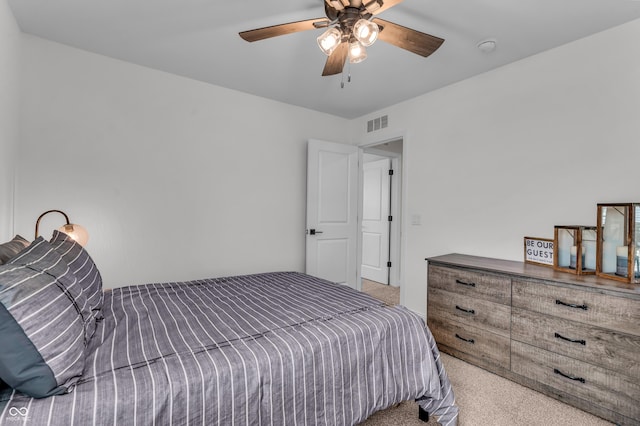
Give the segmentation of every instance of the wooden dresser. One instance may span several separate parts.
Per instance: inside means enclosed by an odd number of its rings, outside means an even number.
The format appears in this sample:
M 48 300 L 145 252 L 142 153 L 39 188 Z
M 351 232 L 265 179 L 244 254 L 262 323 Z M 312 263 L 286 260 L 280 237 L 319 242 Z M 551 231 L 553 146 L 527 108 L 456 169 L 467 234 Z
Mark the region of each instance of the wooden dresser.
M 580 276 L 555 271 L 551 268 L 509 261 L 457 254 L 428 258 L 428 278 L 427 321 L 440 350 L 620 425 L 640 425 L 640 286 L 589 276 Z

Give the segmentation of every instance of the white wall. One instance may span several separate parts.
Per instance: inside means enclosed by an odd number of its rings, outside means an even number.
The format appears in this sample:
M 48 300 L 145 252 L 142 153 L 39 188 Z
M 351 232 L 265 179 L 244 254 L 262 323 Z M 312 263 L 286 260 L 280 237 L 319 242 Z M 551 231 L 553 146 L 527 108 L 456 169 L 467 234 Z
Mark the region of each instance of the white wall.
M 406 199 L 404 207 L 406 272 L 402 298 L 409 309 L 426 312 L 426 257 L 452 252 L 521 260 L 523 236 L 552 237 L 553 224 L 595 224 L 596 203 L 611 201 L 640 201 L 640 191 L 636 180 L 640 133 L 640 55 L 636 55 L 640 21 L 635 21 L 349 122 L 333 117 L 109 59 L 28 36 L 23 36 L 23 87 L 15 231 L 30 235 L 36 216 L 48 208 L 61 208 L 92 232 L 88 248 L 103 272 L 107 287 L 158 280 L 178 279 L 282 269 L 303 270 L 304 259 L 305 141 L 310 138 L 367 142 L 404 138 Z M 368 119 L 381 115 L 388 113 L 391 127 L 369 135 L 360 133 Z M 422 226 L 410 226 L 412 215 L 421 215 Z M 3 46 L 0 55 L 15 59 Z
M 14 177 L 15 149 L 19 136 L 19 94 L 20 80 L 19 75 L 20 53 L 20 40 L 21 34 L 6 0 L 0 0 L 0 243 L 13 238 L 13 197 Z
M 640 160 L 640 58 L 638 51 L 640 24 L 638 20 L 532 57 L 355 120 L 352 124 L 352 138 L 360 144 L 404 134 L 404 154 L 408 186 L 404 219 L 406 235 L 406 272 L 401 295 L 407 307 L 421 313 L 426 312 L 426 257 L 454 252 L 522 261 L 524 236 L 553 238 L 553 226 L 564 224 L 596 225 L 596 204 L 600 202 L 640 202 L 639 164 Z M 388 113 L 391 127 L 378 134 L 362 135 L 366 120 Z M 421 215 L 422 226 L 410 226 L 412 215 Z
M 304 270 L 305 241 L 306 141 L 311 138 L 339 141 L 348 133 L 349 121 L 138 66 L 24 35 L 22 130 L 16 200 L 16 229 L 31 236 L 36 217 L 46 209 L 62 209 L 91 232 L 87 248 L 102 272 L 106 288 L 155 281 L 181 280 L 276 270 Z M 42 227 L 48 237 L 54 225 Z M 62 217 L 49 219 L 61 226 Z

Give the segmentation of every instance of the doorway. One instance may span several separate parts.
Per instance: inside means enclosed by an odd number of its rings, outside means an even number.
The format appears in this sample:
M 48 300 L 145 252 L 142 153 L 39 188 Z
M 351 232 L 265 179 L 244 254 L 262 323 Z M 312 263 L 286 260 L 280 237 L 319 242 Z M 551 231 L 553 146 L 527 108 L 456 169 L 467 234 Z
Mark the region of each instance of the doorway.
M 362 280 L 400 288 L 401 282 L 401 229 L 402 169 L 403 140 L 400 138 L 389 141 L 363 147 L 363 163 L 362 186 L 361 191 L 363 198 L 360 234 L 362 251 L 361 272 Z

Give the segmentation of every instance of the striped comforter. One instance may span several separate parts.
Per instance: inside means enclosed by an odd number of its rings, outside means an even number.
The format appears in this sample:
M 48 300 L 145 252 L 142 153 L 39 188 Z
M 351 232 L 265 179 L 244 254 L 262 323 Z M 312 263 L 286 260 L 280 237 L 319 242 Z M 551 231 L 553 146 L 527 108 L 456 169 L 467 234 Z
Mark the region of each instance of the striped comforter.
M 89 345 L 85 372 L 72 393 L 43 399 L 32 399 L 9 389 L 0 392 L 0 423 L 34 425 L 350 425 L 361 422 L 374 412 L 405 400 L 415 399 L 444 425 L 455 425 L 457 408 L 433 338 L 421 318 L 402 307 L 387 307 L 375 299 L 346 287 L 299 273 L 283 272 L 176 283 L 153 284 L 113 289 L 105 293 L 103 319 Z

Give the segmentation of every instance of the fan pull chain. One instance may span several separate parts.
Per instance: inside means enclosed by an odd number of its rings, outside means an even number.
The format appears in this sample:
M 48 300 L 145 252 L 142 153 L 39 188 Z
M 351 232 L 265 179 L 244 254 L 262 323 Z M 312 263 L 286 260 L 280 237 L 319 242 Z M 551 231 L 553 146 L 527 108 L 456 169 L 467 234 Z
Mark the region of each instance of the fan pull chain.
M 347 77 L 347 83 L 350 83 L 351 81 L 351 65 L 350 62 L 348 66 Z M 345 85 L 344 76 L 344 67 L 341 73 L 341 89 L 344 89 Z

